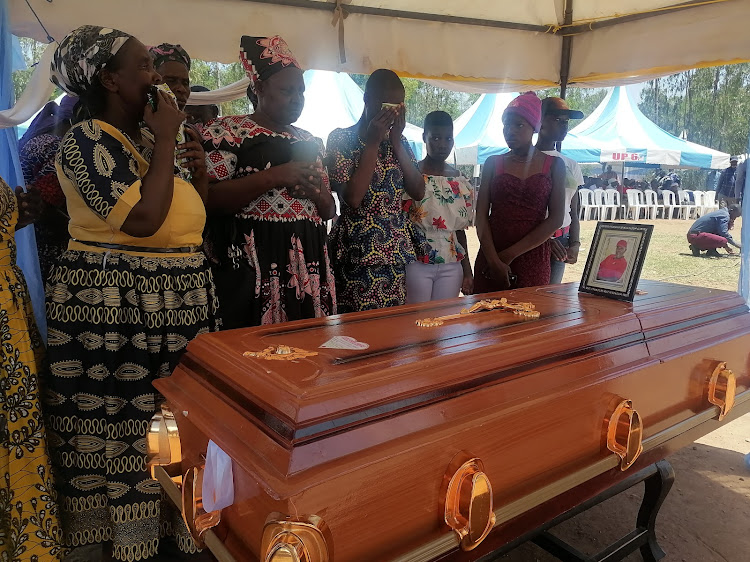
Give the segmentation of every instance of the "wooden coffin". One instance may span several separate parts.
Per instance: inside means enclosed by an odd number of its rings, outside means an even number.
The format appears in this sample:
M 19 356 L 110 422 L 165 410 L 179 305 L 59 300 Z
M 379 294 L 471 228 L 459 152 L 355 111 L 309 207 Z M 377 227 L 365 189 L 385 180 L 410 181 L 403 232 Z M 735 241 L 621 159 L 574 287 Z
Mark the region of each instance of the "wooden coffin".
M 719 418 L 730 419 L 750 410 L 750 312 L 736 293 L 654 282 L 641 282 L 642 293 L 631 304 L 579 293 L 575 284 L 510 291 L 490 296 L 535 304 L 539 319 L 501 310 L 461 315 L 439 326 L 417 327 L 417 320 L 454 314 L 480 300 L 479 296 L 201 336 L 193 342 L 172 377 L 155 382 L 176 422 L 170 451 L 160 419 L 152 427 L 151 465 L 168 465 L 157 473 L 168 488 L 166 475 L 188 475 L 181 484 L 187 521 L 199 533 L 214 525 L 209 546 L 227 560 L 387 561 L 471 560 L 543 522 L 717 427 Z M 233 459 L 235 503 L 216 514 L 200 511 L 200 476 L 210 438 Z M 291 361 L 246 356 L 280 344 L 318 353 Z M 349 336 L 370 346 L 365 350 L 320 349 L 333 336 Z

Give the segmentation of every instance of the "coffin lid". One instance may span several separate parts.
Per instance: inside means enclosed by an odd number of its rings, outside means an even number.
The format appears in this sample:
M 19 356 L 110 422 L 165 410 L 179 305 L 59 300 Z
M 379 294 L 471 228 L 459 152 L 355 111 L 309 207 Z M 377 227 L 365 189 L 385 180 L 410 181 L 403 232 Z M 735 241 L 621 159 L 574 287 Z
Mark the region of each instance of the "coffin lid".
M 524 318 L 505 311 L 482 312 L 432 328 L 417 328 L 415 320 L 457 313 L 479 300 L 478 296 L 396 308 L 203 335 L 191 343 L 180 367 L 191 372 L 285 447 L 290 447 L 365 423 L 447 399 L 510 378 L 514 378 L 614 348 L 636 345 L 699 325 L 749 312 L 741 297 L 735 293 L 663 283 L 640 282 L 646 294 L 637 295 L 633 304 L 579 293 L 575 284 L 519 290 L 490 295 L 498 298 L 504 296 L 511 302 L 533 302 L 542 316 L 537 319 Z M 317 352 L 316 356 L 294 361 L 272 361 L 243 356 L 246 351 L 256 352 L 280 344 Z M 364 350 L 323 349 L 319 347 L 335 336 L 349 336 L 370 346 Z

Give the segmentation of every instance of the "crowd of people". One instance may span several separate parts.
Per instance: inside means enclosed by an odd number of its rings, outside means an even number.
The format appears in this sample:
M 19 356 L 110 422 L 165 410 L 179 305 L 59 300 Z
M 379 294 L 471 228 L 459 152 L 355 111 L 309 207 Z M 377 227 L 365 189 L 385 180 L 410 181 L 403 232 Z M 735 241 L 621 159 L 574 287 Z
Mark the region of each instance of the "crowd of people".
M 3 559 L 73 560 L 83 546 L 100 549 L 78 560 L 147 560 L 165 548 L 167 535 L 186 556 L 197 552 L 184 523 L 145 468 L 146 428 L 160 401 L 151 381 L 170 375 L 191 339 L 209 332 L 368 310 L 484 292 L 560 282 L 565 263 L 576 263 L 580 246 L 576 190 L 584 182 L 578 165 L 554 150 L 567 132 L 569 119 L 582 117 L 557 97 L 541 100 L 531 92 L 518 96 L 503 113 L 504 133 L 511 152 L 488 160 L 477 199 L 472 183 L 446 161 L 453 147 L 453 121 L 438 107 L 423 122 L 427 156 L 418 163 L 403 135 L 406 119 L 404 86 L 393 71 L 381 68 L 370 75 L 364 91 L 365 112 L 353 127 L 333 130 L 326 143 L 294 125 L 305 104 L 303 71 L 282 37 L 241 37 L 239 58 L 250 80 L 251 114 L 219 116 L 216 106 L 186 106 L 190 93 L 203 87 L 190 84 L 191 56 L 179 45 L 163 44 L 149 49 L 135 37 L 114 29 L 83 25 L 59 42 L 52 65 L 53 80 L 67 95 L 60 104 L 47 105 L 20 142 L 27 191 L 0 183 L 0 329 L 3 335 L 4 409 L 3 519 L 0 546 Z M 46 282 L 47 350 L 35 327 L 25 283 L 15 263 L 14 230 L 33 223 L 37 231 L 40 264 Z M 474 268 L 469 260 L 466 229 L 476 223 L 481 244 Z

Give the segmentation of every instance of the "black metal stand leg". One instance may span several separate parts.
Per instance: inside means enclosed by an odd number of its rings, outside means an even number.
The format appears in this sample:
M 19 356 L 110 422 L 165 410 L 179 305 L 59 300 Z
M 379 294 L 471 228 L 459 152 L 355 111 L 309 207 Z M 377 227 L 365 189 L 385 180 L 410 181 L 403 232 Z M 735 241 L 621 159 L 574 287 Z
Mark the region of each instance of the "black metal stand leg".
M 645 480 L 645 487 L 643 500 L 637 518 L 637 527 L 648 530 L 648 541 L 639 549 L 645 562 L 655 562 L 663 558 L 666 554 L 657 542 L 655 526 L 658 513 L 674 482 L 675 474 L 671 464 L 666 461 L 656 462 L 657 474 Z
M 590 499 L 513 542 L 513 543 L 485 557 L 483 561 L 495 560 L 499 555 L 526 541 L 531 541 L 563 562 L 616 562 L 639 550 L 645 562 L 656 562 L 666 555 L 657 542 L 655 526 L 658 513 L 672 486 L 676 474 L 668 461 L 662 460 L 629 477 L 595 497 Z M 547 531 L 551 528 L 636 485 L 643 481 L 645 486 L 643 499 L 637 516 L 635 529 L 597 554 L 589 557 Z

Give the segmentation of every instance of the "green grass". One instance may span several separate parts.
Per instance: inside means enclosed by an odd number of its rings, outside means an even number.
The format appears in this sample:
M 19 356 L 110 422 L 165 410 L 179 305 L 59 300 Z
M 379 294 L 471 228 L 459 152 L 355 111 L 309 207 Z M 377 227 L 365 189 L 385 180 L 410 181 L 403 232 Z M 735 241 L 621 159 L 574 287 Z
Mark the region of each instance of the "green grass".
M 651 224 L 655 225 L 641 276 L 642 279 L 666 281 L 681 284 L 737 291 L 740 264 L 739 251 L 734 255 L 727 255 L 721 249 L 722 258 L 694 257 L 689 250 L 685 234 L 693 221 L 679 220 L 657 220 L 655 221 L 637 221 L 641 224 Z M 581 239 L 582 245 L 578 263 L 566 267 L 564 282 L 580 281 L 596 225 L 596 221 L 581 221 Z M 472 264 L 479 247 L 475 231 L 471 229 L 467 235 Z M 735 240 L 739 241 L 740 237 L 741 220 L 738 220 L 732 233 Z

